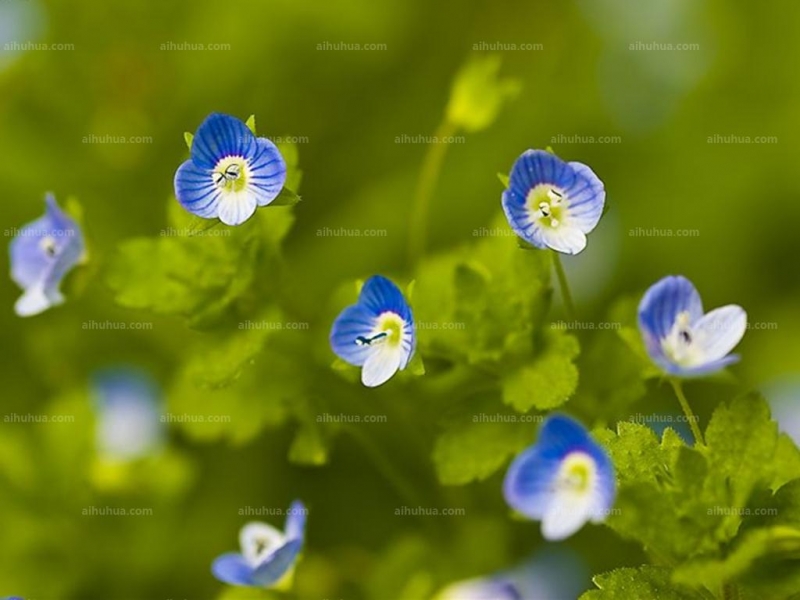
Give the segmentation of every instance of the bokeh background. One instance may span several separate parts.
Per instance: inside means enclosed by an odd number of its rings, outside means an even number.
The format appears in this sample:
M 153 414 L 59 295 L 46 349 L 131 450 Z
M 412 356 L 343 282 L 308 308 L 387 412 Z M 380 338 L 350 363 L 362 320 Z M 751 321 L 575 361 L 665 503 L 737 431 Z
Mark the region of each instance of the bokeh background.
M 454 75 L 473 55 L 493 52 L 502 58 L 501 75 L 518 80 L 521 88 L 489 127 L 449 146 L 431 204 L 428 247 L 437 253 L 470 241 L 500 214 L 498 172 L 506 172 L 523 149 L 550 147 L 565 159 L 588 163 L 606 184 L 609 210 L 582 255 L 565 261 L 582 313 L 599 322 L 618 297 L 635 297 L 663 275 L 683 273 L 695 282 L 709 307 L 735 302 L 745 307 L 753 325 L 738 349 L 745 359 L 733 371 L 741 386 L 776 391 L 789 422 L 798 387 L 800 208 L 800 85 L 795 66 L 800 36 L 800 8 L 790 3 L 701 0 L 478 1 L 454 4 L 407 0 L 177 2 L 0 0 L 0 225 L 8 244 L 15 229 L 41 215 L 45 191 L 79 199 L 92 260 L 70 279 L 68 304 L 37 317 L 21 320 L 12 310 L 19 291 L 8 277 L 0 281 L 0 324 L 3 352 L 0 414 L 77 414 L 72 424 L 0 422 L 0 594 L 18 593 L 36 600 L 214 598 L 225 589 L 208 571 L 214 556 L 236 548 L 241 506 L 285 507 L 298 496 L 310 506 L 309 544 L 296 578 L 300 598 L 420 598 L 449 581 L 491 573 L 545 550 L 535 524 L 510 521 L 499 492 L 500 475 L 462 487 L 441 487 L 426 459 L 431 448 L 416 443 L 391 423 L 434 419 L 414 394 L 380 390 L 372 396 L 354 387 L 360 411 L 393 415 L 388 425 L 366 425 L 336 439 L 322 466 L 295 465 L 286 459 L 295 431 L 293 426 L 262 429 L 243 443 L 187 436 L 181 427 L 168 426 L 171 459 L 145 474 L 99 472 L 92 450 L 91 380 L 99 369 L 127 364 L 148 373 L 167 395 L 184 351 L 201 336 L 178 319 L 116 308 L 101 274 L 120 241 L 155 234 L 165 227 L 174 171 L 186 156 L 183 131 L 193 131 L 210 111 L 257 117 L 260 135 L 295 137 L 304 174 L 296 221 L 283 246 L 292 320 L 306 323 L 325 361 L 327 328 L 342 302 L 328 302 L 345 283 L 379 272 L 410 278 L 406 249 L 414 188 L 428 147 L 425 143 L 397 143 L 398 136 L 431 136 L 443 117 Z M 588 574 L 643 561 L 639 551 L 602 528 L 592 526 L 565 544 L 582 565 L 572 572 L 589 589 Z M 395 517 L 392 510 L 403 503 L 380 465 L 389 459 L 430 505 L 465 507 L 463 517 Z M 687 388 L 702 419 L 733 388 L 726 383 L 696 383 Z M 675 404 L 663 386 L 654 386 L 628 413 L 672 412 Z M 152 507 L 151 516 L 82 516 L 85 506 Z M 146 331 L 86 331 L 82 323 L 108 320 L 153 323 Z M 455 557 L 448 569 L 418 564 L 430 552 Z M 383 236 L 319 235 L 325 230 L 384 230 Z M 364 435 L 380 460 L 365 459 Z

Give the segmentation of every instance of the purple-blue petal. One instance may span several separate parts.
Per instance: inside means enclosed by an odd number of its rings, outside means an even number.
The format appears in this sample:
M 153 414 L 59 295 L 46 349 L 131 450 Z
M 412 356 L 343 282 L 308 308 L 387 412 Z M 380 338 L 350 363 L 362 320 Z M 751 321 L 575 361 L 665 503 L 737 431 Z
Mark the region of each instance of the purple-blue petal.
M 218 207 L 221 195 L 220 191 L 214 182 L 211 170 L 197 166 L 191 159 L 181 165 L 176 172 L 174 180 L 175 195 L 179 203 L 188 211 L 203 218 L 216 218 L 218 213 Z
M 191 159 L 199 167 L 212 170 L 222 158 L 229 156 L 239 156 L 249 159 L 255 155 L 257 147 L 256 137 L 243 121 L 232 116 L 220 113 L 212 113 L 203 122 L 198 129 L 193 139 L 191 151 Z
M 699 293 L 689 280 L 681 276 L 667 276 L 649 288 L 640 302 L 638 310 L 638 319 L 640 328 L 644 334 L 659 342 L 669 334 L 679 314 L 685 311 L 689 313 L 690 323 L 702 317 L 703 312 L 702 303 Z
M 509 188 L 521 196 L 526 197 L 530 189 L 540 184 L 551 184 L 563 189 L 567 189 L 574 185 L 577 176 L 575 170 L 558 157 L 551 153 L 543 150 L 526 150 L 513 165 L 509 181 Z
M 376 316 L 388 311 L 396 313 L 407 323 L 413 323 L 413 317 L 409 306 L 402 292 L 397 285 L 387 278 L 377 274 L 367 280 L 361 290 L 359 297 L 358 304 L 364 307 Z
M 271 141 L 265 138 L 257 138 L 256 143 L 256 149 L 249 161 L 250 174 L 248 182 L 256 196 L 258 205 L 265 206 L 272 202 L 280 193 L 286 181 L 287 171 L 285 162 L 277 146 Z
M 369 355 L 370 347 L 366 345 L 360 345 L 356 343 L 357 338 L 370 336 L 373 331 L 376 315 L 360 305 L 353 305 L 343 310 L 333 323 L 330 335 L 330 341 L 331 347 L 335 354 L 348 363 L 355 366 L 362 366 Z
M 271 554 L 253 571 L 252 578 L 255 584 L 264 587 L 268 587 L 278 582 L 288 571 L 294 564 L 303 546 L 303 539 L 294 539 L 289 541 Z
M 257 585 L 253 578 L 254 570 L 246 561 L 244 557 L 238 553 L 227 553 L 218 557 L 212 564 L 212 574 L 219 580 L 227 584 L 245 586 L 253 586 Z
M 290 506 L 288 515 L 285 523 L 284 530 L 286 536 L 288 540 L 298 539 L 303 540 L 305 533 L 306 519 L 307 511 L 304 504 L 300 500 L 295 500 Z

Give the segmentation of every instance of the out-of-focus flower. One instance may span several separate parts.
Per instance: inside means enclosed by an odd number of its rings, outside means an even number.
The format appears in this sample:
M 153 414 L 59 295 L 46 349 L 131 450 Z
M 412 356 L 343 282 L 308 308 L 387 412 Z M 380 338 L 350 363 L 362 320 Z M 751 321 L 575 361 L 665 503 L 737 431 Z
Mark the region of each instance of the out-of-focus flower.
M 302 549 L 304 541 L 307 510 L 301 501 L 295 500 L 290 507 L 283 532 L 265 523 L 255 522 L 249 523 L 242 528 L 239 534 L 241 553 L 227 553 L 217 558 L 212 565 L 212 572 L 216 578 L 225 583 L 233 585 L 269 588 L 278 585 L 286 576 L 290 575 Z
M 561 540 L 575 533 L 588 521 L 596 523 L 604 521 L 615 501 L 616 491 L 614 468 L 607 454 L 590 436 L 581 423 L 562 415 L 553 415 L 548 418 L 541 427 L 536 444 L 527 449 L 512 462 L 504 480 L 504 497 L 512 508 L 530 518 L 541 521 L 542 535 L 546 540 Z
M 60 289 L 61 282 L 70 270 L 85 258 L 85 247 L 82 233 L 77 223 L 60 208 L 52 194 L 47 194 L 45 200 L 46 207 L 44 216 L 26 225 L 19 231 L 10 244 L 11 278 L 25 291 L 15 304 L 15 313 L 20 316 L 33 316 L 65 301 Z

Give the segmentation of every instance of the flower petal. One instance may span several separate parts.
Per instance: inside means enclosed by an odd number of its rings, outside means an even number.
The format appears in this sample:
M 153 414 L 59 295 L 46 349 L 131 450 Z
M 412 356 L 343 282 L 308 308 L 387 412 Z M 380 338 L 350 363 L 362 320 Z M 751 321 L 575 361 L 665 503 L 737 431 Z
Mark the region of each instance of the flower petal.
M 582 251 L 586 246 L 587 240 L 586 236 L 579 228 L 566 225 L 562 225 L 556 228 L 548 227 L 541 227 L 540 236 L 546 246 L 556 251 L 567 254 L 574 255 Z
M 218 580 L 232 585 L 249 586 L 256 585 L 252 578 L 253 572 L 252 566 L 248 565 L 243 556 L 237 553 L 227 553 L 217 558 L 212 565 L 212 573 Z
M 229 115 L 218 113 L 212 113 L 203 122 L 198 129 L 193 139 L 191 151 L 191 159 L 197 166 L 208 170 L 213 169 L 220 160 L 227 156 L 240 156 L 246 158 L 252 158 L 256 151 L 256 138 L 243 121 Z
M 376 275 L 367 280 L 361 290 L 359 297 L 359 304 L 365 307 L 376 316 L 388 311 L 396 313 L 406 322 L 413 323 L 411 311 L 402 292 L 397 285 L 387 278 L 380 275 Z
M 295 500 L 289 508 L 289 514 L 287 517 L 284 529 L 285 535 L 288 540 L 298 539 L 302 540 L 304 537 L 307 511 L 304 504 L 300 500 Z
M 240 225 L 252 217 L 256 210 L 257 206 L 257 201 L 256 196 L 248 191 L 236 193 L 225 193 L 221 194 L 218 206 L 218 217 L 224 224 L 232 226 Z
M 271 203 L 280 193 L 285 183 L 287 171 L 285 162 L 280 152 L 275 144 L 266 138 L 258 138 L 255 154 L 249 161 L 249 167 L 248 186 L 251 193 L 255 195 L 258 205 L 265 206 Z
M 693 284 L 683 276 L 669 276 L 662 279 L 647 290 L 639 305 L 638 312 L 639 325 L 648 347 L 649 352 L 651 348 L 661 354 L 659 341 L 669 334 L 678 315 L 683 312 L 689 312 L 690 323 L 698 320 L 703 315 L 702 302 L 700 296 Z
M 199 167 L 190 160 L 183 163 L 176 172 L 174 180 L 175 195 L 179 203 L 189 212 L 203 218 L 216 218 L 218 214 L 218 208 L 221 192 L 214 182 L 211 170 Z
M 335 354 L 348 363 L 355 366 L 362 366 L 368 358 L 371 347 L 367 345 L 360 345 L 356 343 L 358 337 L 369 337 L 374 329 L 376 316 L 361 305 L 354 305 L 343 310 L 333 323 L 330 335 L 330 341 L 331 347 Z
M 255 584 L 264 587 L 270 586 L 278 582 L 289 570 L 295 563 L 304 543 L 299 539 L 294 539 L 289 541 L 264 560 L 255 570 L 252 577 Z
M 284 545 L 286 541 L 285 534 L 269 524 L 258 522 L 249 522 L 240 531 L 239 537 L 240 547 L 243 555 L 248 564 L 254 567 L 261 563 L 265 556 L 269 556 L 277 549 Z
M 724 357 L 739 343 L 747 329 L 747 314 L 739 305 L 729 305 L 711 311 L 699 319 L 694 326 L 696 341 L 708 361 L 715 361 Z
M 605 202 L 605 192 L 603 183 L 588 166 L 578 162 L 571 162 L 567 164 L 576 172 L 576 177 L 572 185 L 563 190 L 568 200 L 567 208 L 569 224 L 578 228 L 585 233 L 591 232 L 596 226 L 602 215 Z
M 509 224 L 518 236 L 538 248 L 546 250 L 547 246 L 542 237 L 542 228 L 537 221 L 533 219 L 530 211 L 526 205 L 526 196 L 509 189 L 504 192 L 502 198 L 502 203 L 503 209 Z
M 387 344 L 380 344 L 372 348 L 362 368 L 362 383 L 368 387 L 376 387 L 386 382 L 397 372 L 404 357 L 404 352 L 402 347 L 392 347 Z
M 734 354 L 730 354 L 717 360 L 706 362 L 700 365 L 692 366 L 683 366 L 670 362 L 661 365 L 668 374 L 689 378 L 692 377 L 699 377 L 711 374 L 720 371 L 728 366 L 737 362 L 740 360 L 740 356 Z
M 542 150 L 527 150 L 516 160 L 512 169 L 509 181 L 509 189 L 526 198 L 531 188 L 542 183 L 549 183 L 564 189 L 572 186 L 575 180 L 575 172 L 562 160 L 552 153 Z

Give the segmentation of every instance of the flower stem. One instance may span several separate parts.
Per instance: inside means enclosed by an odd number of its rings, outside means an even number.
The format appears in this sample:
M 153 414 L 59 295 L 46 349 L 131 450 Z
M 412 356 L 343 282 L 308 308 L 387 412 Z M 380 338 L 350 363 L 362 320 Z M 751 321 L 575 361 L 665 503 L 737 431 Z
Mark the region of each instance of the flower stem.
M 671 377 L 670 382 L 681 405 L 683 411 L 688 421 L 694 437 L 696 444 L 704 445 L 705 444 L 702 433 L 698 425 L 698 421 L 691 408 L 684 394 L 681 382 Z
M 553 261 L 556 273 L 558 278 L 563 300 L 567 314 L 569 320 L 575 320 L 577 315 L 568 283 L 564 269 L 558 252 L 552 250 Z
M 446 152 L 450 137 L 456 132 L 457 126 L 445 119 L 438 127 L 434 135 L 434 139 L 429 145 L 422 166 L 416 188 L 411 216 L 411 221 L 409 235 L 409 263 L 412 268 L 424 253 L 427 235 L 427 229 L 430 200 L 436 185 Z

